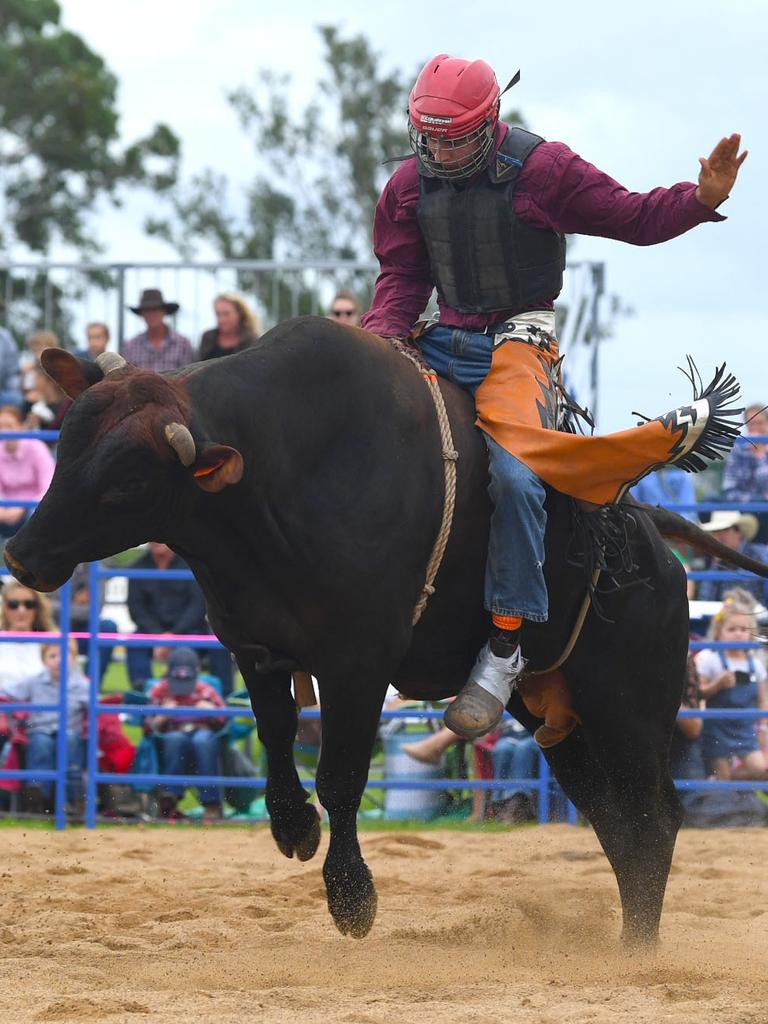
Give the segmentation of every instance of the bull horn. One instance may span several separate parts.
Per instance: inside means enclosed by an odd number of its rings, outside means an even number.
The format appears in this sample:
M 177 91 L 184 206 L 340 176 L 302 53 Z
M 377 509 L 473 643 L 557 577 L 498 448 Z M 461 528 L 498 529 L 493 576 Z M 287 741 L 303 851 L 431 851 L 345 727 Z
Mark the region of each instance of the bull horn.
M 122 356 L 115 352 L 105 352 L 97 356 L 95 361 L 105 376 L 113 372 L 126 366 L 127 362 Z
M 192 465 L 197 457 L 195 443 L 190 431 L 186 426 L 177 422 L 166 424 L 164 429 L 165 435 L 170 445 L 174 450 L 182 464 L 186 467 Z

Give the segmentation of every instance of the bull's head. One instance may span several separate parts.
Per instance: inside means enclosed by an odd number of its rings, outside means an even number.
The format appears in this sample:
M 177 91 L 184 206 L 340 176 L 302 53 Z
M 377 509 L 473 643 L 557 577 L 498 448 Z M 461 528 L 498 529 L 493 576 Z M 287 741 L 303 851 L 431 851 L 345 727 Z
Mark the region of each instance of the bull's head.
M 167 537 L 169 529 L 188 513 L 191 498 L 203 491 L 212 495 L 241 480 L 244 460 L 237 449 L 209 440 L 193 414 L 184 377 L 166 377 L 136 368 L 114 353 L 105 353 L 93 364 L 60 349 L 47 349 L 40 358 L 46 372 L 74 402 L 64 420 L 52 484 L 35 512 L 6 547 L 5 560 L 11 572 L 26 585 L 49 592 L 64 583 L 79 562 L 102 558 L 145 541 Z

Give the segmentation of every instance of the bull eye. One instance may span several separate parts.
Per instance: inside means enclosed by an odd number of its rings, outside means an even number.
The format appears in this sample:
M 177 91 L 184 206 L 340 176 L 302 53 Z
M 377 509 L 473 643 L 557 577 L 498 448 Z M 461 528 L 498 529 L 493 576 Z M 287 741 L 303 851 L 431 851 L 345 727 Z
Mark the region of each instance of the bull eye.
M 124 479 L 109 487 L 100 495 L 100 503 L 110 505 L 130 505 L 144 501 L 147 487 L 147 482 L 145 478 L 139 476 Z

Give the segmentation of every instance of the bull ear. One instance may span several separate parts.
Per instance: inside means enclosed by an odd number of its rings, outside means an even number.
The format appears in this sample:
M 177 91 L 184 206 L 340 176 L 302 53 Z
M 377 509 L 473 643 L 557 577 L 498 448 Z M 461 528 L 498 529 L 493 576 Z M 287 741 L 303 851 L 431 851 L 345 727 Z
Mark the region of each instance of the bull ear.
M 229 485 L 238 483 L 242 477 L 244 468 L 242 455 L 234 448 L 218 444 L 213 444 L 206 447 L 197 458 L 192 468 L 194 478 L 196 483 L 202 490 L 212 493 L 218 492 Z
M 40 362 L 48 376 L 54 381 L 69 398 L 76 399 L 84 390 L 103 379 L 103 374 L 100 368 L 91 362 L 77 358 L 72 354 L 60 348 L 47 348 L 41 353 Z

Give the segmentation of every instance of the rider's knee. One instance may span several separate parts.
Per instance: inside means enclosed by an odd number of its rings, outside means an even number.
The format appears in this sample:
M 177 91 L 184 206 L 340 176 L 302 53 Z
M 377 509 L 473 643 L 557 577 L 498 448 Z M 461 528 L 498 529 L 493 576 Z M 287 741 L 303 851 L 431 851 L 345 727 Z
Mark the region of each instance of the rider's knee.
M 545 492 L 541 481 L 537 475 L 522 462 L 505 452 L 505 458 L 494 460 L 491 469 L 491 478 L 490 493 L 495 504 L 500 500 L 513 500 L 533 504 L 543 502 Z

